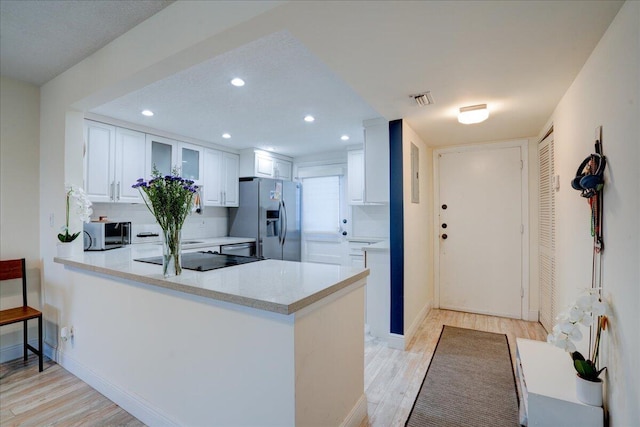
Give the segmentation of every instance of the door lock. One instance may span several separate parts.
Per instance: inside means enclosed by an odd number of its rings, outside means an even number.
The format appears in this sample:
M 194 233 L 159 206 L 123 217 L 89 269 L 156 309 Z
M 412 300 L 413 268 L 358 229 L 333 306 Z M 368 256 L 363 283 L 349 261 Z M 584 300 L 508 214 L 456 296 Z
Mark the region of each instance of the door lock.
M 448 237 L 448 235 L 446 234 L 442 234 L 441 238 L 446 240 Z

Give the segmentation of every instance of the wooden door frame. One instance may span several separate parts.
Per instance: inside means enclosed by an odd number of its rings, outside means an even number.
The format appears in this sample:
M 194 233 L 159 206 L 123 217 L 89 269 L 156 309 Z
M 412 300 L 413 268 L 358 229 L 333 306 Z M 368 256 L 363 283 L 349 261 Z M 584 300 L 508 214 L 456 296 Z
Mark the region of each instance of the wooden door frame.
M 517 139 L 512 141 L 476 144 L 460 146 L 443 147 L 434 150 L 433 159 L 434 200 L 433 209 L 433 221 L 434 237 L 433 241 L 434 263 L 434 304 L 435 308 L 440 308 L 440 270 L 439 266 L 440 236 L 439 209 L 440 205 L 439 178 L 439 161 L 440 155 L 445 153 L 477 151 L 494 149 L 520 147 L 522 164 L 521 175 L 521 216 L 523 228 L 521 243 L 521 287 L 522 291 L 521 306 L 521 320 L 538 320 L 529 318 L 530 291 L 529 274 L 530 270 L 529 223 L 529 151 L 528 153 L 529 143 L 527 139 Z

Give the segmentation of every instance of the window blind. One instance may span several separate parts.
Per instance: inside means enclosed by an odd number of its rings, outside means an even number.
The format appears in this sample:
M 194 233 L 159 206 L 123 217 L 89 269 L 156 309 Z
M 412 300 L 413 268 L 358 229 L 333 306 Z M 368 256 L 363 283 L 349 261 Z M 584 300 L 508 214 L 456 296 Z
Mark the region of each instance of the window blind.
M 302 230 L 306 233 L 338 233 L 340 228 L 340 176 L 325 176 L 319 177 L 302 178 Z

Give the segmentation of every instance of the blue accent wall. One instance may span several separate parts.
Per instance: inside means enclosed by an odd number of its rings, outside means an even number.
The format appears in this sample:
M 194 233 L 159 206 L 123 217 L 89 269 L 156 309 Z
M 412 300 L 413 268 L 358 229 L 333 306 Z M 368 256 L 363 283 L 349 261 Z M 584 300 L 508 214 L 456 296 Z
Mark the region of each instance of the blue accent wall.
M 390 332 L 403 335 L 404 331 L 404 231 L 403 198 L 403 163 L 402 140 L 402 120 L 393 120 L 389 124 L 390 183 L 390 269 L 391 273 L 390 300 Z

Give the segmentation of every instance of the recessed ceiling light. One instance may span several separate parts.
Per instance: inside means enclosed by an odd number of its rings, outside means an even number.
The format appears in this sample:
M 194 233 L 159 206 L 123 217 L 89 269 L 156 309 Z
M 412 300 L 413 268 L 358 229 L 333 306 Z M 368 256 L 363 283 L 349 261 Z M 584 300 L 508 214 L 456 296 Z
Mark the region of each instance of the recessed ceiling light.
M 150 117 L 154 115 L 154 113 L 150 110 L 146 109 L 142 111 L 141 114 L 145 116 Z
M 304 118 L 305 123 L 306 122 L 310 122 L 308 123 L 314 122 L 315 118 L 314 117 L 310 115 L 306 115 Z
M 486 120 L 489 116 L 489 111 L 486 104 L 482 104 L 478 105 L 471 106 L 459 108 L 458 121 L 463 124 L 473 124 L 482 122 Z
M 347 135 L 342 135 L 341 138 L 342 141 L 347 141 L 349 140 L 349 136 Z
M 245 85 L 245 81 L 240 78 L 235 78 L 231 80 L 231 84 L 237 87 L 241 87 Z
M 223 133 L 222 136 L 222 138 L 226 139 L 230 139 L 231 137 L 232 136 L 228 133 Z

